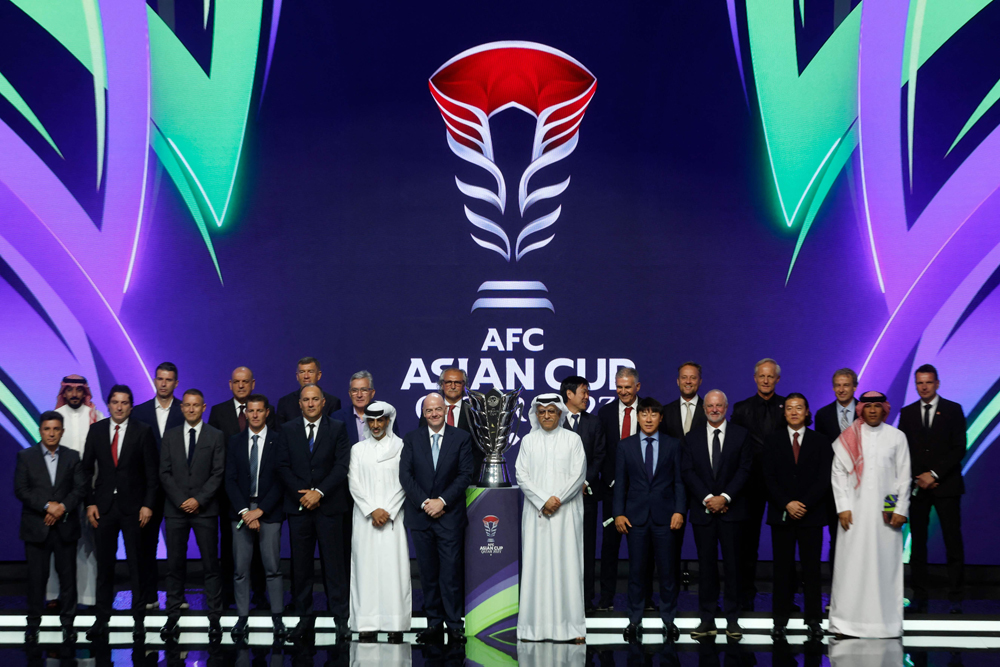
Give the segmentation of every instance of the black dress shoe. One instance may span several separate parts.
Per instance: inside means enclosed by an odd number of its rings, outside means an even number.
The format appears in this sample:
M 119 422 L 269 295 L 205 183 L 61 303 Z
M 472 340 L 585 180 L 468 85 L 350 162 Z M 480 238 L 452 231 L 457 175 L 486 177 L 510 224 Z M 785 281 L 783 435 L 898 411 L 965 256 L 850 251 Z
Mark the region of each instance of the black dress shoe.
M 389 632 L 387 641 L 391 644 L 401 644 L 403 641 L 403 632 Z
M 179 639 L 180 631 L 178 624 L 178 619 L 169 617 L 166 623 L 160 630 L 160 638 L 165 642 L 175 642 Z
M 663 634 L 668 641 L 674 642 L 678 640 L 680 636 L 680 631 L 676 624 L 672 623 L 668 625 L 664 624 L 663 629 Z
M 377 637 L 378 633 L 371 631 L 366 631 L 364 632 L 359 632 L 358 639 L 359 643 L 374 643 L 377 641 Z
M 145 643 L 146 635 L 145 627 L 143 622 L 137 620 L 134 625 L 132 634 L 133 638 L 133 643 L 141 645 Z
M 248 617 L 239 617 L 236 623 L 231 630 L 231 637 L 234 643 L 240 643 L 246 640 L 249 632 L 248 625 Z
M 93 642 L 108 638 L 109 632 L 109 627 L 106 621 L 96 621 L 86 632 L 86 637 L 89 641 Z
M 72 645 L 76 643 L 78 636 L 72 625 L 64 625 L 62 628 L 62 641 L 64 645 Z
M 717 628 L 714 623 L 714 621 L 704 621 L 697 626 L 691 633 L 692 638 L 696 639 L 700 639 L 707 636 L 715 636 L 717 633 Z
M 351 641 L 352 636 L 352 632 L 348 623 L 344 622 L 339 622 L 336 627 L 336 638 L 338 642 L 347 641 L 347 642 Z
M 221 641 L 223 635 L 223 631 L 221 625 L 220 620 L 210 620 L 210 625 L 208 633 L 209 641 L 213 643 L 216 643 Z
M 623 633 L 624 640 L 629 643 L 637 643 L 641 642 L 641 636 L 642 632 L 640 624 L 629 623 Z
M 314 632 L 314 627 L 312 623 L 301 619 L 298 624 L 288 633 L 287 640 L 295 644 L 308 643 Z
M 645 604 L 643 612 L 652 612 L 656 611 L 656 608 L 652 601 L 647 601 Z
M 39 627 L 28 627 L 25 631 L 25 643 L 28 645 L 34 645 L 38 643 L 39 639 Z
M 440 624 L 428 628 L 418 633 L 416 640 L 418 644 L 440 644 L 444 642 L 444 626 Z
M 737 622 L 733 621 L 728 623 L 726 629 L 726 635 L 731 638 L 736 639 L 741 639 L 743 635 L 741 626 Z
M 464 628 L 448 628 L 447 632 L 449 644 L 465 644 L 467 640 L 465 635 Z
M 283 643 L 288 635 L 288 631 L 281 618 L 279 615 L 272 616 L 273 630 L 273 640 L 277 643 Z
M 787 642 L 786 626 L 782 625 L 775 624 L 771 629 L 770 636 L 775 643 L 782 642 Z
M 816 621 L 806 622 L 807 631 L 807 635 L 809 639 L 820 641 L 822 640 L 825 634 L 821 626 L 820 622 Z

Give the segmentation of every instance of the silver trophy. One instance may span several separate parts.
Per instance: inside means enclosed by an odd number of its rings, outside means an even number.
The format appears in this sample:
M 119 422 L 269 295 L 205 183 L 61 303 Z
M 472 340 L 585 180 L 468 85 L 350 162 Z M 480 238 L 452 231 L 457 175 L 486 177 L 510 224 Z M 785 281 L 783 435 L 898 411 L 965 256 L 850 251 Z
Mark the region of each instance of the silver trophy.
M 485 393 L 466 389 L 466 400 L 469 404 L 473 425 L 473 433 L 476 443 L 485 454 L 484 462 L 475 486 L 482 488 L 499 488 L 512 486 L 503 455 L 511 447 L 511 435 L 516 436 L 521 421 L 522 405 L 519 400 L 523 387 L 511 392 L 503 393 L 494 388 Z

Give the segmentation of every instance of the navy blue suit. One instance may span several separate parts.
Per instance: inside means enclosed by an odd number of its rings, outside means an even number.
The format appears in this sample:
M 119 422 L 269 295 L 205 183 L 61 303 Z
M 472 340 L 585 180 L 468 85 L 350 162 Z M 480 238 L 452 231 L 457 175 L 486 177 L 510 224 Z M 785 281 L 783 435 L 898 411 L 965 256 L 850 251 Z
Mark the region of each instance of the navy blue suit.
M 231 437 L 228 442 L 226 457 L 225 476 L 225 491 L 229 500 L 229 521 L 239 521 L 238 511 L 250 507 L 250 478 L 249 438 L 251 433 L 248 429 Z M 284 520 L 283 501 L 283 488 L 277 472 L 278 457 L 277 448 L 278 433 L 276 429 L 268 428 L 265 440 L 259 445 L 263 447 L 258 473 L 257 488 L 258 509 L 264 511 L 260 521 L 266 523 L 280 523 Z
M 652 478 L 647 475 L 644 456 L 647 436 L 640 431 L 635 435 L 620 441 L 617 449 L 614 494 L 614 515 L 627 517 L 632 527 L 628 529 L 629 573 L 628 602 L 630 623 L 641 623 L 645 598 L 644 581 L 647 571 L 646 561 L 651 545 L 660 575 L 660 616 L 666 625 L 673 623 L 676 614 L 678 590 L 674 565 L 674 536 L 669 524 L 675 513 L 683 514 L 686 508 L 686 497 L 681 470 L 681 441 L 660 432 L 657 458 Z
M 754 444 L 745 428 L 729 422 L 722 445 L 721 462 L 718 474 L 714 474 L 710 454 L 711 443 L 706 427 L 694 428 L 685 436 L 682 463 L 683 476 L 689 504 L 689 516 L 696 542 L 699 560 L 699 601 L 701 621 L 713 622 L 719 594 L 718 551 L 721 543 L 725 579 L 724 612 L 728 622 L 736 622 L 739 614 L 739 546 L 741 523 L 747 517 L 747 504 L 743 491 L 750 473 L 754 452 Z M 707 496 L 716 496 L 726 494 L 731 498 L 726 512 L 709 513 L 703 502 Z
M 467 524 L 465 492 L 472 480 L 473 470 L 472 443 L 470 434 L 456 427 L 444 425 L 436 469 L 433 460 L 428 427 L 419 427 L 405 436 L 400 462 L 400 481 L 406 495 L 404 525 L 410 529 L 424 593 L 424 608 L 429 628 L 446 623 L 450 629 L 461 629 L 464 604 L 462 555 L 464 547 L 464 532 Z M 445 514 L 434 520 L 420 507 L 426 499 L 444 499 Z
M 584 551 L 584 596 L 586 609 L 592 608 L 595 589 L 596 539 L 599 521 L 598 514 L 598 502 L 600 489 L 599 480 L 600 471 L 606 455 L 604 430 L 598 417 L 587 412 L 582 412 L 578 415 L 576 432 L 583 442 L 587 463 L 587 471 L 588 493 L 583 493 L 584 517 L 583 547 Z M 572 414 L 568 414 L 563 427 L 572 431 Z

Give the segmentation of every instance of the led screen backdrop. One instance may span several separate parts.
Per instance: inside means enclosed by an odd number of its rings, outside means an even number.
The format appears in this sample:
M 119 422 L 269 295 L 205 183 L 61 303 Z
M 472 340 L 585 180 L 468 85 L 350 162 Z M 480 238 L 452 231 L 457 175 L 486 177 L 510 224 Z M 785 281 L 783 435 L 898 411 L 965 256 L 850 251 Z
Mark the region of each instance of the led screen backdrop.
M 863 3 L 847 0 L 609 3 L 296 3 L 255 1 L 0 0 L 0 457 L 0 492 L 9 497 L 14 452 L 36 441 L 38 415 L 53 405 L 62 375 L 77 372 L 102 396 L 115 381 L 130 384 L 139 401 L 152 397 L 151 370 L 164 359 L 179 365 L 181 388 L 199 387 L 213 404 L 226 399 L 229 371 L 244 363 L 255 371 L 258 389 L 274 399 L 294 389 L 295 361 L 310 354 L 323 362 L 322 386 L 345 401 L 348 375 L 364 367 L 374 374 L 379 398 L 397 405 L 403 431 L 416 426 L 415 404 L 449 363 L 467 368 L 474 387 L 523 385 L 529 398 L 575 371 L 590 379 L 595 402 L 611 400 L 615 368 L 635 363 L 646 395 L 673 401 L 677 365 L 691 358 L 705 365 L 703 390 L 722 388 L 733 402 L 753 394 L 752 365 L 770 355 L 783 366 L 779 392 L 802 391 L 816 409 L 832 400 L 830 374 L 845 365 L 861 373 L 861 390 L 883 389 L 896 409 L 915 399 L 911 372 L 924 362 L 940 368 L 942 395 L 961 402 L 969 416 L 966 515 L 968 561 L 998 564 L 999 540 L 988 513 L 1000 455 L 1000 335 L 1000 224 L 1000 52 L 1000 3 L 968 0 Z M 0 558 L 24 557 L 10 523 Z M 933 540 L 931 558 L 943 559 L 941 540 Z

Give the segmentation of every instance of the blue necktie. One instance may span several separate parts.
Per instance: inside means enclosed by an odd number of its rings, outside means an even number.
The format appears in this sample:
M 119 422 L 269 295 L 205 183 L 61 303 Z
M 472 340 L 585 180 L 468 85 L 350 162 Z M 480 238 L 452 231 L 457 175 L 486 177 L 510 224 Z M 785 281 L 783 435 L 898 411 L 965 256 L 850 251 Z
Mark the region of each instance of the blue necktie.
M 649 480 L 652 480 L 654 471 L 653 456 L 653 444 L 654 438 L 650 437 L 645 438 L 646 443 L 645 456 L 644 460 L 646 473 Z
M 190 466 L 192 462 L 194 453 L 196 446 L 196 429 L 192 428 L 189 431 L 189 442 L 187 456 L 188 465 Z
M 713 477 L 717 477 L 718 474 L 721 467 L 721 445 L 720 436 L 721 430 L 715 428 L 712 447 L 712 465 Z
M 256 434 L 252 436 L 253 441 L 250 454 L 250 475 L 251 479 L 250 490 L 250 497 L 257 497 L 257 484 L 258 462 L 258 440 L 260 436 Z
M 432 437 L 432 460 L 435 471 L 437 466 L 438 461 L 440 448 L 439 447 L 439 443 L 441 436 L 440 434 L 434 434 Z
M 310 453 L 312 453 L 314 445 L 314 434 L 315 424 L 308 424 L 309 431 L 308 440 L 308 445 Z

